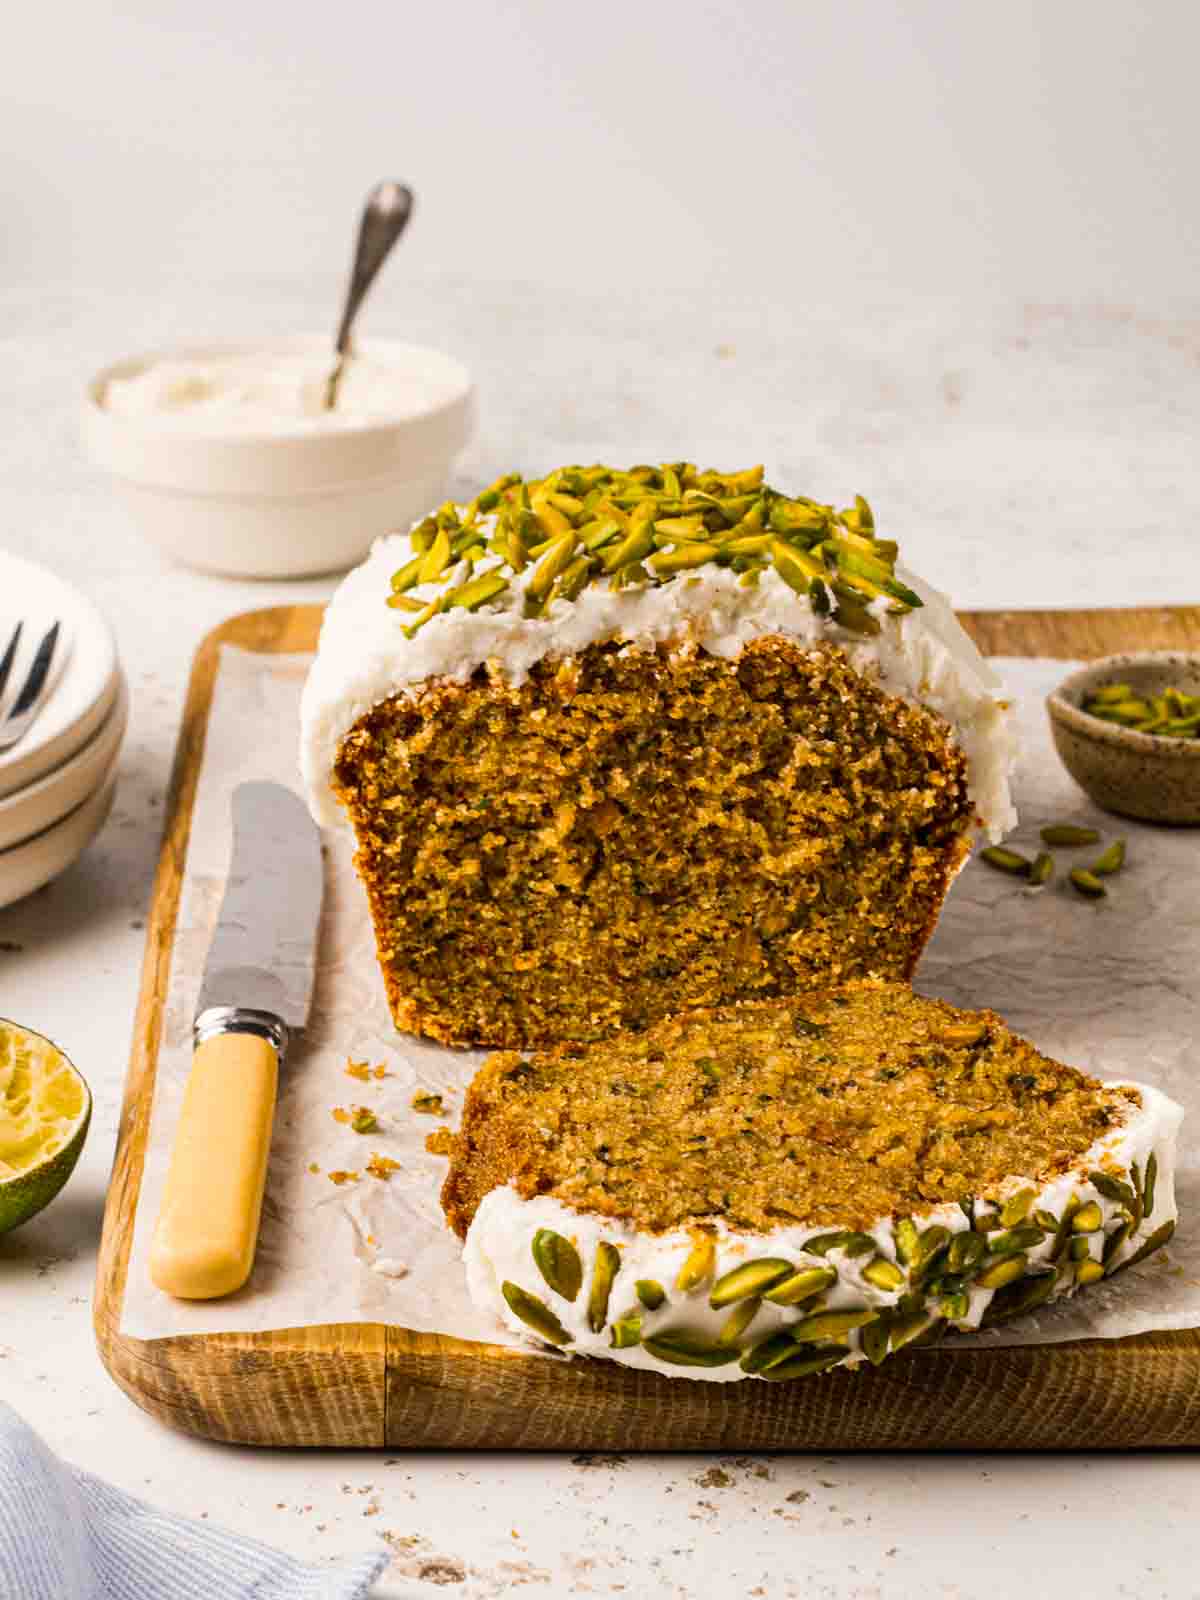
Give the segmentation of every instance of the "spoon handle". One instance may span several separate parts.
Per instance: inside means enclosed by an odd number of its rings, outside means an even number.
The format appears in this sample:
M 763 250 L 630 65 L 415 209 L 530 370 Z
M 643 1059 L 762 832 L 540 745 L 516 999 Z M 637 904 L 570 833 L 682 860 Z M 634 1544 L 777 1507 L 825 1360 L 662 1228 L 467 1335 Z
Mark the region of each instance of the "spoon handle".
M 353 323 L 363 300 L 380 268 L 409 221 L 414 203 L 413 193 L 407 186 L 391 181 L 385 181 L 376 185 L 367 197 L 360 224 L 349 287 L 336 342 L 336 352 L 343 357 L 348 353 Z

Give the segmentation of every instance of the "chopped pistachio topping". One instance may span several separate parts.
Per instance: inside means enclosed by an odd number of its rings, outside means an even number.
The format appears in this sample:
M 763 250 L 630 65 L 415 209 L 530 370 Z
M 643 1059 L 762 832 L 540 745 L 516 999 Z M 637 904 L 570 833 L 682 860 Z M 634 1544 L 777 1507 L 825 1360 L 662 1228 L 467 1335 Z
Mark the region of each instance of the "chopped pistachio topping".
M 404 631 L 411 639 L 432 617 L 455 608 L 473 611 L 504 594 L 515 577 L 534 564 L 522 590 L 525 615 L 539 616 L 558 599 L 572 603 L 589 583 L 606 581 L 613 590 L 664 584 L 709 565 L 732 569 L 748 584 L 770 566 L 819 615 L 856 634 L 878 634 L 881 622 L 871 603 L 884 600 L 888 615 L 900 616 L 923 604 L 919 596 L 896 576 L 897 543 L 877 537 L 870 505 L 861 497 L 843 510 L 805 497 L 789 497 L 764 484 L 762 466 L 729 473 L 698 469 L 688 462 L 621 470 L 599 465 L 563 467 L 537 481 L 507 473 L 463 508 L 448 502 L 411 530 L 412 559 L 393 574 L 387 605 L 412 616 Z M 440 584 L 440 594 L 418 600 L 407 591 L 429 584 Z
M 1091 716 L 1145 733 L 1178 738 L 1200 738 L 1200 695 L 1190 694 L 1175 686 L 1168 686 L 1160 694 L 1140 696 L 1128 683 L 1101 685 L 1083 697 L 1082 709 Z

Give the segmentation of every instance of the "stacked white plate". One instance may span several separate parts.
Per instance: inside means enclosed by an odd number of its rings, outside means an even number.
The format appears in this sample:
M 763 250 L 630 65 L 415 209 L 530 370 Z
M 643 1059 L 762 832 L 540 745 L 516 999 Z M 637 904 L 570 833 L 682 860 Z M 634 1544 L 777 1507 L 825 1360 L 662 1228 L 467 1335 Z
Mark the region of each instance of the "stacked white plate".
M 8 905 L 49 882 L 81 854 L 106 820 L 115 791 L 117 762 L 128 716 L 128 693 L 111 629 L 94 606 L 55 574 L 37 565 L 0 553 L 0 653 L 6 646 L 18 621 L 24 624 L 19 648 L 0 706 L 0 724 L 24 682 L 38 644 L 55 620 L 60 624 L 59 640 L 39 715 L 23 739 L 0 755 L 0 906 Z

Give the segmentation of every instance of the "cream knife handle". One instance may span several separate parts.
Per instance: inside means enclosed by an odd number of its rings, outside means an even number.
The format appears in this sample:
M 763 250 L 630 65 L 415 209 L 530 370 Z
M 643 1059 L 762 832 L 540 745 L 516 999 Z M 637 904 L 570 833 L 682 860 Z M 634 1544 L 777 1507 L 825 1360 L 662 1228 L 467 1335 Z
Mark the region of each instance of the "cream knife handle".
M 269 1013 L 215 1007 L 196 1020 L 197 1043 L 183 1101 L 150 1257 L 150 1276 L 157 1287 L 180 1299 L 209 1299 L 231 1294 L 245 1284 L 253 1263 L 266 1176 L 276 1096 L 279 1063 L 287 1044 L 287 1028 Z

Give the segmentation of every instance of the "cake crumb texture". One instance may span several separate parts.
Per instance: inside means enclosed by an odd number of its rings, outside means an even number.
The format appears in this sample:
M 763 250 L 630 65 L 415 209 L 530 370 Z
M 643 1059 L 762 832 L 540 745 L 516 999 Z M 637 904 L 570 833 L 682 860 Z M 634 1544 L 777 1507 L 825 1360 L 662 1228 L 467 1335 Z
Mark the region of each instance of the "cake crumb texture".
M 940 1203 L 993 1200 L 1016 1174 L 1039 1186 L 1060 1176 L 1141 1106 L 1136 1088 L 1102 1083 L 1041 1054 L 989 1011 L 968 1012 L 919 996 L 902 984 L 867 981 L 786 1001 L 746 1003 L 672 1017 L 641 1034 L 544 1053 L 503 1052 L 488 1058 L 468 1091 L 442 1198 L 449 1224 L 464 1236 L 482 1198 L 507 1184 L 523 1199 L 546 1194 L 577 1212 L 622 1220 L 644 1232 L 720 1224 L 757 1235 L 796 1223 L 863 1230 L 885 1217 L 927 1212 Z
M 518 1046 L 598 1039 L 687 1008 L 789 994 L 862 976 L 909 977 L 967 848 L 971 813 L 964 759 L 948 724 L 928 710 L 887 694 L 830 643 L 807 648 L 768 636 L 726 661 L 686 644 L 643 650 L 610 642 L 536 663 L 519 687 L 481 668 L 465 683 L 437 681 L 379 704 L 359 719 L 342 742 L 333 783 L 356 831 L 358 870 L 367 888 L 388 995 L 396 1026 L 447 1042 Z

